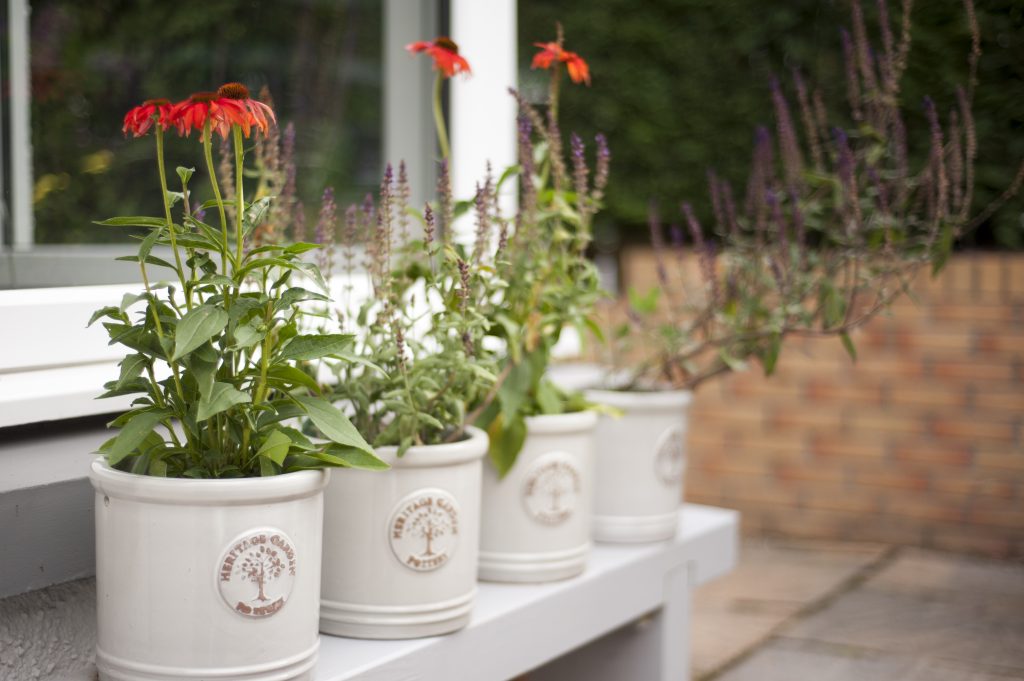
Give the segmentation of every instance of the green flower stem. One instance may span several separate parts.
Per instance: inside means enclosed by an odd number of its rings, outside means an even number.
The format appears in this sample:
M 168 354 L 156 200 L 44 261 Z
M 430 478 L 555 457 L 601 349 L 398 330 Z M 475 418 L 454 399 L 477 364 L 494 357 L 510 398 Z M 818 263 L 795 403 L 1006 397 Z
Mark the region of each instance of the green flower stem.
M 152 296 L 152 292 L 144 262 L 139 262 L 141 274 L 149 303 L 149 307 L 154 321 L 156 331 L 159 339 L 163 341 L 164 337 L 163 328 L 159 316 L 158 310 Z M 171 369 L 176 391 L 182 404 L 185 404 L 184 394 L 180 379 L 180 373 L 176 364 L 168 358 L 167 362 Z
M 232 126 L 235 160 L 236 176 L 236 262 L 240 267 L 243 257 L 243 217 L 244 213 L 243 186 L 244 153 L 241 127 L 236 124 Z
M 433 113 L 441 154 L 443 159 L 447 160 L 450 155 L 450 149 L 442 105 L 442 99 L 443 77 L 439 70 L 435 77 L 433 92 Z
M 157 158 L 165 215 L 169 237 L 175 261 L 177 273 L 182 285 L 186 301 L 187 310 L 192 310 L 191 290 L 189 285 L 185 280 L 184 270 L 176 242 L 176 237 L 168 195 L 168 188 L 165 171 L 163 134 L 163 130 L 158 123 L 155 127 L 155 132 L 157 151 Z
M 204 153 L 211 184 L 218 209 L 222 232 L 223 241 L 221 250 L 222 264 L 222 269 L 225 276 L 229 276 L 228 260 L 229 262 L 227 239 L 227 221 L 223 199 L 220 190 L 212 155 L 212 128 L 208 119 L 204 124 L 202 135 Z

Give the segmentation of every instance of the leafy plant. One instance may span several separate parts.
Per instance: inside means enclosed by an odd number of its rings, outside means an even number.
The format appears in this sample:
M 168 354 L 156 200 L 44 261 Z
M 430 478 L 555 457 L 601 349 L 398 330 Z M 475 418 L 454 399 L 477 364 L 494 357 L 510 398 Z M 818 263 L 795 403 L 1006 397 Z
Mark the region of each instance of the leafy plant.
M 501 476 L 509 471 L 525 441 L 527 416 L 578 411 L 589 406 L 580 394 L 566 393 L 545 377 L 553 349 L 567 326 L 585 333 L 598 329 L 591 316 L 601 293 L 597 270 L 586 254 L 592 239 L 592 219 L 600 207 L 608 177 L 610 155 L 603 136 L 596 136 L 596 161 L 593 179 L 585 157 L 585 145 L 579 137 L 572 134 L 567 164 L 558 123 L 560 65 L 564 63 L 573 82 L 589 83 L 589 68 L 580 56 L 564 49 L 560 25 L 556 42 L 544 43 L 533 61 L 536 68 L 550 68 L 549 97 L 544 115 L 513 90 L 519 104 L 518 135 L 519 165 L 506 171 L 496 185 L 490 177 L 477 191 L 474 202 L 476 229 L 474 254 L 487 251 L 497 231 L 497 248 L 491 286 L 498 294 L 487 298 L 488 334 L 499 342 L 501 367 L 497 392 L 475 406 L 473 416 L 477 424 L 487 429 L 491 438 L 490 457 Z M 497 208 L 497 196 L 504 182 L 517 175 L 521 184 L 519 210 L 512 218 L 502 217 Z
M 450 226 L 455 213 L 445 161 L 441 163 L 437 211 L 428 203 L 420 213 L 408 206 L 409 189 L 403 163 L 396 183 L 391 166 L 387 167 L 376 206 L 371 198 L 347 210 L 343 235 L 344 267 L 352 282 L 354 244 L 365 238 L 368 245 L 367 267 L 371 289 L 362 304 L 354 304 L 352 288 L 347 289 L 338 318 L 342 330 L 354 330 L 357 340 L 341 357 L 346 361 L 327 362 L 337 378 L 331 399 L 347 403 L 355 425 L 376 446 L 398 446 L 399 456 L 411 446 L 439 444 L 460 439 L 468 422 L 466 405 L 478 401 L 495 389 L 494 358 L 482 348 L 488 322 L 481 312 L 490 290 L 483 273 L 489 266 L 451 238 Z M 410 238 L 409 217 L 418 215 L 423 221 L 423 239 Z
M 300 257 L 318 246 L 308 243 L 252 245 L 252 232 L 272 208 L 269 195 L 246 203 L 243 136 L 266 134 L 275 121 L 270 107 L 249 97 L 247 89 L 236 83 L 223 86 L 215 93 L 199 93 L 175 105 L 158 99 L 129 111 L 124 130 L 138 137 L 154 130 L 164 210 L 163 217 L 115 217 L 98 224 L 147 229 L 136 254 L 119 259 L 138 263 L 145 293 L 126 295 L 120 305 L 104 307 L 93 315 L 90 324 L 102 319 L 111 341 L 129 348 L 117 379 L 108 383 L 103 397 L 136 395 L 131 409 L 110 423 L 121 431 L 99 448 L 112 467 L 155 476 L 206 478 L 261 476 L 327 466 L 386 468 L 345 415 L 319 394 L 318 384 L 300 365 L 326 356 L 343 357 L 354 342 L 352 336 L 303 333 L 304 303 L 327 302 L 327 287 L 317 266 Z M 168 191 L 162 145 L 167 129 L 187 137 L 193 128 L 199 131 L 214 199 L 200 209 L 216 209 L 220 226 L 205 223 L 189 206 L 189 185 L 194 169 L 177 167 L 182 192 Z M 213 132 L 233 141 L 236 196 L 231 201 L 222 199 L 212 159 Z M 330 441 L 317 445 L 289 424 L 300 416 L 311 419 Z M 153 267 L 172 276 L 171 282 L 152 282 Z M 173 262 L 155 255 L 155 246 L 169 247 Z M 181 203 L 181 223 L 173 221 L 172 208 Z M 233 226 L 226 214 L 233 207 Z
M 650 221 L 660 287 L 647 293 L 632 291 L 616 315 L 609 362 L 615 371 L 613 381 L 623 388 L 691 387 L 722 373 L 743 368 L 751 357 L 760 361 L 767 375 L 773 372 L 786 336 L 837 336 L 853 359 L 857 357 L 850 333 L 874 317 L 909 288 L 920 268 L 942 269 L 955 239 L 988 215 L 971 216 L 977 149 L 972 110 L 980 42 L 972 1 L 964 1 L 972 42 L 967 86 L 960 89 L 943 125 L 936 105 L 927 97 L 922 104 L 930 142 L 926 163 L 912 172 L 907 128 L 900 107 L 901 84 L 911 44 L 910 3 L 905 3 L 897 38 L 883 12 L 878 28 L 881 45 L 872 47 L 859 1 L 852 5 L 852 35 L 843 32 L 849 120 L 843 125 L 829 123 L 820 90 L 811 91 L 795 71 L 793 86 L 799 106 L 794 114 L 780 82 L 771 81 L 776 134 L 759 127 L 744 202 L 737 206 L 731 185 L 709 172 L 709 190 L 717 239 L 707 239 L 689 203 L 680 208 L 693 242 L 685 245 L 684 230 L 674 226 L 667 240 L 654 210 Z M 684 249 L 692 244 L 696 265 L 684 256 Z M 1019 172 L 1006 197 L 1018 188 L 1023 175 Z

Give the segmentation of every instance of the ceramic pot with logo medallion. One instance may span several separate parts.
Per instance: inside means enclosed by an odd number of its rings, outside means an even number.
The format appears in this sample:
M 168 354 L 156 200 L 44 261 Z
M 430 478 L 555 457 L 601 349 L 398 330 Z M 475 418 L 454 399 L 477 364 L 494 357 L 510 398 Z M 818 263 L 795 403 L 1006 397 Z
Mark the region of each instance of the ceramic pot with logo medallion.
M 590 410 L 571 413 L 535 416 L 526 418 L 527 435 L 522 449 L 510 471 L 501 479 L 491 464 L 484 466 L 483 504 L 479 575 L 481 580 L 501 582 L 545 582 L 569 578 L 583 573 L 591 547 L 591 513 L 593 480 L 594 430 L 598 420 L 598 415 Z
M 201 480 L 152 477 L 117 471 L 98 458 L 91 464 L 90 479 L 95 491 L 98 633 L 96 660 L 100 680 L 131 680 L 212 679 L 258 681 L 312 678 L 319 645 L 317 614 L 320 587 L 323 491 L 331 474 L 326 470 L 304 471 L 263 478 Z
M 374 639 L 403 639 L 439 635 L 455 631 L 468 624 L 475 598 L 479 532 L 482 459 L 488 448 L 487 434 L 470 426 L 463 440 L 444 444 L 409 447 L 400 458 L 395 447 L 378 447 L 375 454 L 392 466 L 388 471 L 348 470 L 334 477 L 325 494 L 324 561 L 320 615 L 320 632 L 333 635 Z
M 587 390 L 587 400 L 615 408 L 621 415 L 602 415 L 596 429 L 596 460 L 593 535 L 595 540 L 603 542 L 637 543 L 667 540 L 676 535 L 680 508 L 683 497 L 683 479 L 686 465 L 685 446 L 688 408 L 692 400 L 692 392 L 683 390 L 643 391 Z

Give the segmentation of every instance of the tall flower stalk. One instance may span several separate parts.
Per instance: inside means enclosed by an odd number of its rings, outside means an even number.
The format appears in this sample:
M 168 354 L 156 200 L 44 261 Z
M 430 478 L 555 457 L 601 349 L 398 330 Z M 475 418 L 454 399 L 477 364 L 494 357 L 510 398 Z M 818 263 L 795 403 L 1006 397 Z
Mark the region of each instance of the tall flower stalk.
M 442 159 L 448 159 L 450 155 L 450 148 L 443 108 L 443 83 L 458 73 L 471 76 L 471 69 L 467 60 L 459 54 L 458 45 L 450 38 L 442 36 L 432 41 L 420 41 L 409 44 L 406 48 L 412 54 L 423 52 L 432 58 L 435 74 L 432 92 L 432 111 Z

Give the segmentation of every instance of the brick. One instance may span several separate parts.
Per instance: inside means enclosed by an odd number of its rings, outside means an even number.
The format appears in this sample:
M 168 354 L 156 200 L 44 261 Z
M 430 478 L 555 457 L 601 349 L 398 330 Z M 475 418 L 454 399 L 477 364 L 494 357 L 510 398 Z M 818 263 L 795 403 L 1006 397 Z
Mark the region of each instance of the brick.
M 854 485 L 869 487 L 878 487 L 922 491 L 928 489 L 930 485 L 929 476 L 923 470 L 912 468 L 908 469 L 904 466 L 899 467 L 891 463 L 880 467 L 875 466 L 868 469 L 859 468 L 850 475 Z
M 761 520 L 764 531 L 767 535 L 780 534 L 790 537 L 813 539 L 831 538 L 830 539 L 849 537 L 850 526 L 856 522 L 856 514 L 822 509 L 805 509 L 782 514 L 761 513 Z
M 876 460 L 883 460 L 887 455 L 888 446 L 883 443 L 874 442 L 870 443 L 864 442 L 857 438 L 842 437 L 837 434 L 815 435 L 810 446 L 810 451 L 815 457 L 824 458 L 862 458 Z
M 981 534 L 975 529 L 952 528 L 934 532 L 926 546 L 943 550 L 982 555 L 997 558 L 1009 558 L 1012 554 L 1012 540 L 1004 536 Z
M 989 503 L 973 503 L 967 513 L 967 522 L 978 525 L 987 525 L 1006 528 L 1016 529 L 1024 533 L 1024 505 L 1010 502 L 990 500 Z
M 1006 359 L 1024 356 L 1024 333 L 1010 331 L 1004 329 L 996 331 L 990 331 L 979 335 L 977 345 L 978 353 L 984 355 L 986 360 L 996 359 L 995 355 L 1006 355 Z
M 844 417 L 841 405 L 810 407 L 806 404 L 801 406 L 777 407 L 766 415 L 766 422 L 771 429 L 780 431 L 804 429 L 834 431 L 842 429 L 844 424 Z
M 916 382 L 892 382 L 886 391 L 885 404 L 898 407 L 933 407 L 951 409 L 959 409 L 968 406 L 970 394 L 965 386 L 948 383 L 944 384 L 939 383 L 915 381 Z
M 883 392 L 881 383 L 874 381 L 869 377 L 865 377 L 864 382 L 839 382 L 828 379 L 813 379 L 807 383 L 806 392 L 808 399 L 815 402 L 824 401 L 834 401 L 846 404 L 858 404 L 881 405 L 883 401 Z
M 942 522 L 959 522 L 964 519 L 965 511 L 960 504 L 948 501 L 922 497 L 912 498 L 906 495 L 901 495 L 890 499 L 886 509 L 887 514 L 901 517 L 927 521 Z
M 1007 297 L 1011 302 L 1016 301 L 1024 301 L 1024 259 L 1018 255 L 1010 260 L 1007 264 Z
M 1024 412 L 1024 389 L 1012 391 L 995 391 L 982 388 L 974 393 L 971 400 L 971 404 L 975 409 L 987 412 L 1000 411 L 1006 411 L 1016 415 Z
M 980 451 L 975 456 L 975 465 L 979 469 L 1003 470 L 1024 473 L 1024 451 L 1018 449 L 1014 451 L 1007 450 L 1003 452 L 993 451 Z
M 862 431 L 881 431 L 896 434 L 921 435 L 928 433 L 928 422 L 922 418 L 908 418 L 903 415 L 894 414 L 890 412 L 880 412 L 864 409 L 852 413 L 847 421 L 848 432 L 855 436 Z
M 1010 325 L 1020 318 L 1020 306 L 1009 304 L 980 304 L 976 305 L 958 304 L 943 304 L 931 308 L 931 314 L 933 319 L 939 322 L 967 323 L 973 326 L 978 325 Z
M 939 378 L 954 379 L 982 382 L 992 381 L 996 382 L 1015 383 L 1019 377 L 1019 370 L 1005 363 L 986 361 L 960 361 L 945 359 L 934 361 L 931 366 L 931 374 Z
M 938 494 L 945 494 L 963 497 L 991 497 L 999 499 L 1014 499 L 1017 495 L 1017 486 L 1014 481 L 997 478 L 966 478 L 943 475 L 934 477 L 930 482 L 930 489 Z
M 804 490 L 801 496 L 801 505 L 806 508 L 847 512 L 859 514 L 867 514 L 880 512 L 881 508 L 878 495 L 869 490 L 849 488 L 833 485 L 819 484 L 811 488 Z
M 946 295 L 971 294 L 975 293 L 974 274 L 974 265 L 969 258 L 952 258 L 939 276 L 943 284 Z
M 841 483 L 847 478 L 844 467 L 837 465 L 833 466 L 811 465 L 798 465 L 790 463 L 781 463 L 772 466 L 772 473 L 775 479 L 784 482 L 812 482 Z
M 932 430 L 937 437 L 975 441 L 980 440 L 999 442 L 1013 442 L 1016 438 L 1016 426 L 1011 423 L 994 420 L 982 420 L 975 418 L 952 417 L 947 414 L 933 421 Z
M 984 296 L 1002 298 L 1005 287 L 1004 263 L 1002 258 L 996 257 L 984 257 L 973 258 L 974 272 L 974 280 L 976 291 Z
M 973 457 L 970 447 L 965 444 L 958 444 L 946 442 L 939 443 L 923 440 L 915 443 L 902 442 L 893 446 L 892 455 L 895 460 L 927 463 L 934 465 L 941 465 L 965 467 L 971 463 Z

